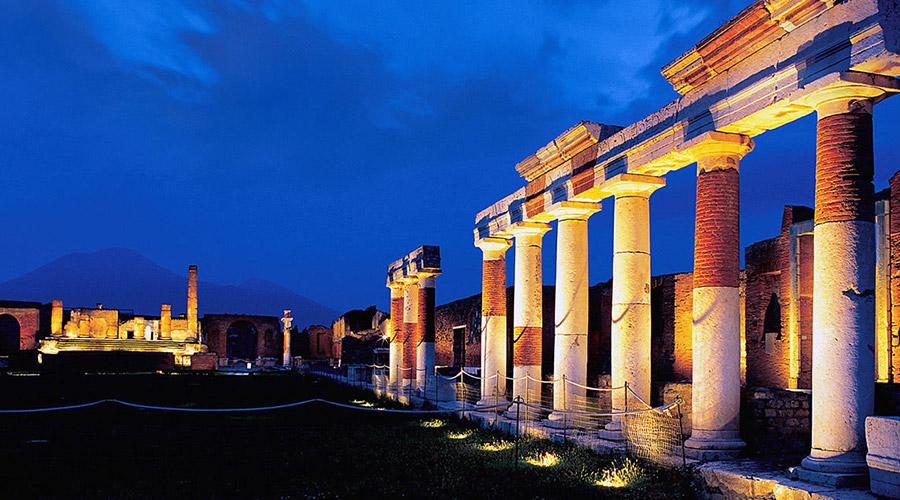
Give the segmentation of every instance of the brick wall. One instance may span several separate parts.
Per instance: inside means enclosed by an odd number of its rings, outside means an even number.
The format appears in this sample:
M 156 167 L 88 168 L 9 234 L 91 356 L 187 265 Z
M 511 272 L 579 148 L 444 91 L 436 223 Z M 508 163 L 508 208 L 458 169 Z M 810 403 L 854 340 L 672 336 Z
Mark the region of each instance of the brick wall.
M 28 350 L 35 349 L 37 336 L 40 325 L 40 310 L 37 308 L 0 308 L 0 315 L 7 314 L 15 318 L 19 325 L 19 350 Z

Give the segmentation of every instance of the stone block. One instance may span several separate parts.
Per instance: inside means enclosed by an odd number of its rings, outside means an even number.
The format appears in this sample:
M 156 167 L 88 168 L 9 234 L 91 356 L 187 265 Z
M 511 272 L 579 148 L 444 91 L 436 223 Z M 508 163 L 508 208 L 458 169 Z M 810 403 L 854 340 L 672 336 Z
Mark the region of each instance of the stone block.
M 866 459 L 870 474 L 870 486 L 873 493 L 890 498 L 900 498 L 900 417 L 866 417 L 866 440 L 868 451 Z

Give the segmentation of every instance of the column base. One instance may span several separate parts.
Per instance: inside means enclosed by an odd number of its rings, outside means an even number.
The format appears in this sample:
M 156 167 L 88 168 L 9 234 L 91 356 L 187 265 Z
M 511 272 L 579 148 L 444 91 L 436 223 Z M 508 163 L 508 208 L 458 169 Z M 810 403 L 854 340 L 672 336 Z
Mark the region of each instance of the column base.
M 546 427 L 561 429 L 574 426 L 572 416 L 560 411 L 554 411 L 549 414 L 545 422 Z
M 798 478 L 807 482 L 838 488 L 864 487 L 868 485 L 868 468 L 864 455 L 857 453 L 846 454 L 821 457 L 808 456 L 802 460 L 801 466 L 795 469 Z
M 727 460 L 733 460 L 739 457 L 746 444 L 741 438 L 722 438 L 716 439 L 690 438 L 684 442 L 684 451 L 686 457 L 703 462 Z
M 488 410 L 492 412 L 496 411 L 501 413 L 505 412 L 508 408 L 507 407 L 511 404 L 509 400 L 504 397 L 497 399 L 491 398 L 481 399 L 476 402 L 476 407 L 487 408 L 491 408 Z
M 605 440 L 612 441 L 624 441 L 625 437 L 623 433 L 621 420 L 617 417 L 613 417 L 613 420 L 605 425 L 604 428 L 598 430 L 598 437 Z
M 537 420 L 540 415 L 539 411 L 529 408 L 523 404 L 519 405 L 514 402 L 510 402 L 510 405 L 504 416 L 509 419 L 514 420 L 518 419 L 522 421 L 530 421 Z

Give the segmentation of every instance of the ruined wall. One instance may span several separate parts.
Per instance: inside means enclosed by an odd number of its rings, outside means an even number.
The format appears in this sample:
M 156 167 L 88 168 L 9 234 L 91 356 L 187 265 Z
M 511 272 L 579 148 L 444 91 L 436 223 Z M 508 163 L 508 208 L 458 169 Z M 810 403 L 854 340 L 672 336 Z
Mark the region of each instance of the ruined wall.
M 757 388 L 749 387 L 742 390 L 741 418 L 741 434 L 747 445 L 747 452 L 751 454 L 766 455 L 803 455 L 809 452 L 811 440 L 811 415 L 810 406 L 812 392 L 772 388 Z
M 654 380 L 667 381 L 691 380 L 692 354 L 692 273 L 667 274 L 651 278 L 651 352 L 652 376 Z
M 221 363 L 227 362 L 227 332 L 230 326 L 239 321 L 245 321 L 253 325 L 257 333 L 256 352 L 258 358 L 280 358 L 282 353 L 283 337 L 279 318 L 270 316 L 219 314 L 208 314 L 203 317 L 202 322 L 203 330 L 209 352 L 217 353 Z
M 0 307 L 0 315 L 7 314 L 15 318 L 19 325 L 19 350 L 30 350 L 36 348 L 36 341 L 40 325 L 40 318 L 41 312 L 39 308 Z
M 745 324 L 747 367 L 747 385 L 764 387 L 788 387 L 790 359 L 790 339 L 787 330 L 787 325 L 783 318 L 787 312 L 788 304 L 782 302 L 782 282 L 787 273 L 782 274 L 780 255 L 783 242 L 781 237 L 761 241 L 749 246 L 745 251 L 746 294 L 745 301 Z

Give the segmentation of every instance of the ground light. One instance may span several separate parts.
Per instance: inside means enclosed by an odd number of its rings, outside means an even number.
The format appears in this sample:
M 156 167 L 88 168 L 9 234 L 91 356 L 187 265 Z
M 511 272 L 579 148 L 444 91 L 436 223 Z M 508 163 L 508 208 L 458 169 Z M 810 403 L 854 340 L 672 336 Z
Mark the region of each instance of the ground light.
M 420 426 L 424 428 L 439 428 L 445 426 L 445 421 L 438 419 L 431 419 L 429 420 L 425 420 L 420 422 Z
M 449 432 L 448 435 L 449 439 L 459 440 L 466 439 L 472 435 L 472 430 L 463 430 L 465 431 L 453 432 Z
M 534 466 L 543 467 L 552 467 L 558 465 L 560 460 L 559 456 L 549 451 L 532 455 L 525 458 L 526 463 Z
M 600 478 L 595 481 L 595 485 L 607 488 L 623 488 L 635 483 L 642 477 L 643 471 L 638 464 L 629 459 L 625 460 L 613 468 L 606 469 L 601 472 Z
M 477 446 L 478 449 L 482 451 L 495 452 L 505 451 L 513 448 L 514 444 L 512 442 L 503 440 L 495 440 L 488 442 L 482 443 Z

